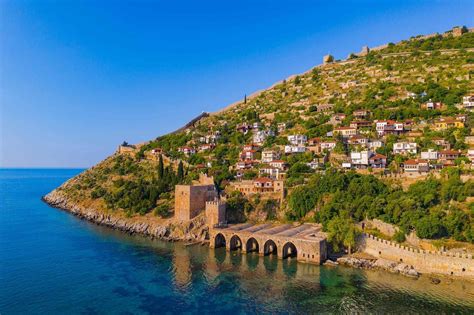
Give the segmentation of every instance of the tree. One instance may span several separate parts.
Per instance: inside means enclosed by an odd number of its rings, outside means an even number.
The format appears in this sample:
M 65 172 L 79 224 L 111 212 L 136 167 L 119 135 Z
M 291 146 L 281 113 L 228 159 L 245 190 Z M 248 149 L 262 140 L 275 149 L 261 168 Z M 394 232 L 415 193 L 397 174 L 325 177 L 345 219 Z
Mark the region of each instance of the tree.
M 328 227 L 328 241 L 332 243 L 334 251 L 339 251 L 341 245 L 347 248 L 349 255 L 353 246 L 355 246 L 356 240 L 358 233 L 355 227 L 353 222 L 351 218 L 341 216 L 337 216 L 329 222 Z
M 162 155 L 159 156 L 158 173 L 158 178 L 161 179 L 163 178 L 164 171 L 164 167 Z
M 184 179 L 184 170 L 183 163 L 184 162 L 180 161 L 178 167 L 177 175 L 179 183 L 180 182 Z

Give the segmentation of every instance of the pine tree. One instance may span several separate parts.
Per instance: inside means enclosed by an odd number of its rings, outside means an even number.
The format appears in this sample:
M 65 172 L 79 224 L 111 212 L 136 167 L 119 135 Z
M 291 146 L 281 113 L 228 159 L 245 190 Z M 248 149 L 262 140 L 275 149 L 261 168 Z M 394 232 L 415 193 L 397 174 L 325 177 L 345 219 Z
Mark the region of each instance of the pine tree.
M 178 181 L 182 181 L 184 178 L 184 170 L 183 163 L 181 160 L 178 166 L 178 170 L 177 173 Z
M 160 155 L 159 158 L 158 173 L 158 177 L 159 179 L 163 179 L 164 171 L 164 167 L 162 155 Z

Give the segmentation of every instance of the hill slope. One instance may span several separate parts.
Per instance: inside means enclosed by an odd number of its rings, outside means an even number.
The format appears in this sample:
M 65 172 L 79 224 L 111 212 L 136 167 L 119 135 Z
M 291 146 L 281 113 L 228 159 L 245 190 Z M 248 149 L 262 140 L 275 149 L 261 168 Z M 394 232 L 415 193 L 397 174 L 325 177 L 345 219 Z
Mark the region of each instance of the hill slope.
M 242 172 L 237 171 L 236 164 L 243 158 L 239 155 L 244 145 L 260 140 L 258 148 L 250 160 L 260 160 L 263 149 L 283 150 L 289 144 L 287 136 L 299 134 L 307 137 L 336 142 L 336 147 L 330 154 L 325 151 L 283 155 L 282 159 L 288 168 L 285 184 L 289 191 L 289 197 L 279 203 L 257 200 L 232 193 L 228 194 L 230 212 L 239 212 L 235 217 L 258 220 L 274 219 L 289 220 L 315 219 L 327 223 L 312 212 L 328 204 L 323 198 L 332 198 L 333 190 L 322 191 L 321 200 L 312 201 L 301 207 L 294 199 L 298 192 L 302 199 L 306 198 L 304 189 L 322 184 L 321 178 L 307 180 L 318 172 L 307 166 L 309 162 L 323 160 L 322 171 L 339 167 L 350 151 L 362 149 L 335 135 L 337 126 L 347 126 L 354 121 L 369 121 L 370 125 L 361 134 L 384 143 L 376 152 L 385 155 L 394 174 L 407 158 L 391 153 L 393 142 L 404 140 L 416 141 L 420 149 L 437 148 L 434 138 L 442 138 L 450 142 L 452 148 L 465 152 L 468 148 L 464 136 L 471 136 L 469 113 L 459 106 L 462 97 L 474 91 L 474 32 L 466 32 L 458 37 L 450 33 L 435 36 L 413 38 L 359 55 L 352 54 L 347 60 L 332 62 L 318 66 L 301 75 L 293 76 L 216 113 L 202 116 L 175 132 L 137 146 L 122 145 L 117 152 L 97 165 L 65 183 L 52 194 L 87 210 L 145 222 L 168 222 L 172 216 L 174 184 L 195 180 L 201 171 L 212 175 L 220 189 L 228 189 L 228 182 L 235 181 L 237 174 L 249 179 L 254 178 L 262 167 L 254 165 Z M 373 123 L 378 120 L 397 120 L 417 127 L 419 135 L 404 134 L 379 136 Z M 462 128 L 435 130 L 429 127 L 441 117 L 454 117 L 464 113 L 466 120 Z M 465 199 L 472 195 L 472 182 L 468 179 L 457 186 L 462 192 L 457 205 L 472 218 Z M 393 188 L 390 182 L 382 183 L 367 186 L 381 192 L 372 194 L 375 198 Z M 419 205 L 425 209 L 440 207 L 454 199 L 447 198 Z M 440 110 L 427 110 L 421 106 L 430 100 L 444 104 Z M 453 176 L 459 179 L 461 174 L 470 174 L 464 166 Z M 433 194 L 441 194 L 441 189 L 450 189 L 440 182 Z M 366 117 L 358 119 L 356 110 L 369 111 Z M 401 225 L 401 218 L 383 218 Z M 465 227 L 461 232 L 470 231 L 474 234 L 474 228 Z M 379 218 L 387 213 L 376 213 Z M 199 150 L 196 154 L 185 151 Z M 351 182 L 353 178 L 340 179 Z M 337 115 L 341 121 L 334 121 Z

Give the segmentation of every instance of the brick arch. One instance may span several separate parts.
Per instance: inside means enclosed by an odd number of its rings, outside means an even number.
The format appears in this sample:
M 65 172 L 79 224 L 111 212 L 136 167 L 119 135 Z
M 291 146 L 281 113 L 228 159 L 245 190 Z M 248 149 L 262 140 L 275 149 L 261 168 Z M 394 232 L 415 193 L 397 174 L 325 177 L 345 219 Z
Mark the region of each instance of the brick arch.
M 214 236 L 214 246 L 215 248 L 222 247 L 226 247 L 226 240 L 225 236 L 221 233 L 219 233 Z
M 251 237 L 247 240 L 246 245 L 246 252 L 259 252 L 259 246 L 260 248 L 258 241 L 253 237 Z
M 297 258 L 298 256 L 298 251 L 296 245 L 291 242 L 286 242 L 288 243 L 285 243 L 282 249 L 282 258 L 284 259 L 289 257 L 293 257 Z
M 264 244 L 264 255 L 268 255 L 273 254 L 277 255 L 278 251 L 277 245 L 276 242 L 271 239 L 268 239 Z
M 243 247 L 243 243 L 241 239 L 238 235 L 234 235 L 230 238 L 229 245 L 229 249 L 232 250 L 242 249 Z

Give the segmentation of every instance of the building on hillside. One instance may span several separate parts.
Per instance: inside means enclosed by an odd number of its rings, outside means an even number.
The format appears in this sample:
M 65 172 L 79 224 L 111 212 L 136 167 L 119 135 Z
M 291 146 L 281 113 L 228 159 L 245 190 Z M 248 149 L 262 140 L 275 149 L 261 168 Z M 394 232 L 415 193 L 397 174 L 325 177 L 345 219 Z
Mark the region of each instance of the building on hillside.
M 300 145 L 286 145 L 284 148 L 284 150 L 285 154 L 302 153 L 306 152 L 307 147 Z
M 374 151 L 378 148 L 380 148 L 384 145 L 382 141 L 377 139 L 369 139 L 368 144 L 368 148 Z
M 274 160 L 278 160 L 280 158 L 280 154 L 278 151 L 272 150 L 263 150 L 261 159 L 262 163 L 268 163 Z
M 340 135 L 344 138 L 348 138 L 352 136 L 357 135 L 357 129 L 352 127 L 338 127 L 333 130 L 333 135 L 335 136 Z
M 439 152 L 439 160 L 443 165 L 447 166 L 456 164 L 455 163 L 455 160 L 461 156 L 461 154 L 459 151 L 451 150 L 443 150 Z
M 382 169 L 386 168 L 387 162 L 387 158 L 385 155 L 379 154 L 374 154 L 376 155 L 372 155 L 369 159 L 369 165 L 371 168 Z
M 391 120 L 382 120 L 380 121 L 376 121 L 376 131 L 378 135 L 382 137 L 383 136 L 390 134 L 397 135 L 401 134 L 405 131 L 404 127 L 404 123 Z
M 453 118 L 448 117 L 446 118 L 442 118 L 434 122 L 435 128 L 435 130 L 445 130 L 453 128 L 464 128 L 464 122 L 460 120 Z
M 430 110 L 441 110 L 445 108 L 444 104 L 441 102 L 435 102 L 430 99 L 428 102 L 421 104 L 421 109 Z
M 199 146 L 199 152 L 209 151 L 215 148 L 215 144 L 213 143 L 206 143 Z
M 280 133 L 286 130 L 286 123 L 278 123 L 277 125 L 277 129 L 279 133 Z
M 393 154 L 399 154 L 403 155 L 410 154 L 416 154 L 417 152 L 417 144 L 413 142 L 414 143 L 406 142 L 398 142 L 393 144 L 393 151 L 392 149 Z
M 307 163 L 307 164 L 310 168 L 314 170 L 323 168 L 325 163 L 327 162 L 327 160 L 326 156 L 322 158 L 316 158 L 311 161 L 312 162 Z
M 431 149 L 426 150 L 428 151 L 422 151 L 421 154 L 421 159 L 430 161 L 434 160 L 438 160 L 439 156 L 439 152 L 435 150 Z
M 243 150 L 240 155 L 240 159 L 244 161 L 253 160 L 255 159 L 255 156 L 257 151 L 255 150 Z
M 263 164 L 265 165 L 261 165 L 259 169 L 259 176 L 265 176 L 270 178 L 274 180 L 279 180 L 284 178 L 285 177 L 285 173 L 279 168 L 272 166 L 271 166 L 267 164 Z
M 261 130 L 255 130 L 257 129 L 253 130 L 253 135 L 252 137 L 253 143 L 260 145 L 262 145 L 265 141 L 268 135 L 267 131 Z
M 451 145 L 446 139 L 442 138 L 433 138 L 432 140 L 434 144 L 441 147 L 445 150 L 449 150 L 451 147 Z
M 420 159 L 410 159 L 412 160 L 408 160 L 403 163 L 403 168 L 405 172 L 412 173 L 416 172 L 420 173 L 424 173 L 429 172 L 429 165 L 428 161 Z
M 342 113 L 337 113 L 333 115 L 332 115 L 330 120 L 329 123 L 333 125 L 337 125 L 342 124 L 343 121 L 346 117 L 346 115 Z
M 238 191 L 247 196 L 258 194 L 262 197 L 272 198 L 277 199 L 283 200 L 284 196 L 284 180 L 273 180 L 269 178 L 265 177 L 261 177 L 254 180 L 242 180 L 229 183 L 229 189 Z
M 469 145 L 474 145 L 474 136 L 466 136 L 464 140 L 465 143 Z
M 364 169 L 368 167 L 369 165 L 369 160 L 370 156 L 374 155 L 374 153 L 369 151 L 366 151 L 356 152 L 355 151 L 350 153 L 351 163 L 352 166 L 357 168 Z
M 317 112 L 324 113 L 331 112 L 333 109 L 334 105 L 330 104 L 322 104 L 317 106 Z
M 178 152 L 182 152 L 183 153 L 187 156 L 192 155 L 196 153 L 196 150 L 193 148 L 188 146 L 178 147 Z
M 370 111 L 363 109 L 359 109 L 361 110 L 355 110 L 353 113 L 353 117 L 357 119 L 364 119 L 370 116 Z
M 244 145 L 242 151 L 244 151 L 257 150 L 258 146 L 257 145 L 252 143 L 253 144 L 248 144 Z
M 242 161 L 238 161 L 235 168 L 238 170 L 244 170 L 253 168 L 259 162 L 252 160 L 246 160 Z
M 347 142 L 348 144 L 356 146 L 355 145 L 367 146 L 368 144 L 369 139 L 363 136 L 359 135 L 355 135 L 351 137 L 350 137 Z
M 355 120 L 357 121 L 353 121 L 350 123 L 350 127 L 357 129 L 366 128 L 371 128 L 373 124 L 371 121 L 363 120 Z
M 330 140 L 326 141 L 321 141 L 320 144 L 321 151 L 325 152 L 323 151 L 326 151 L 324 150 L 331 151 L 336 147 L 336 141 Z
M 474 95 L 467 95 L 469 96 L 464 96 L 462 100 L 462 106 L 467 110 L 472 111 L 474 108 Z
M 474 165 L 474 149 L 470 149 L 467 152 L 467 156 L 466 154 L 467 158 L 472 162 L 470 163 Z
M 268 164 L 273 167 L 275 167 L 281 170 L 286 170 L 288 165 L 285 161 L 281 160 L 274 160 L 268 163 Z
M 307 141 L 307 136 L 305 135 L 298 134 L 296 135 L 289 135 L 287 138 L 290 143 L 290 144 L 295 145 L 302 145 L 306 143 Z

